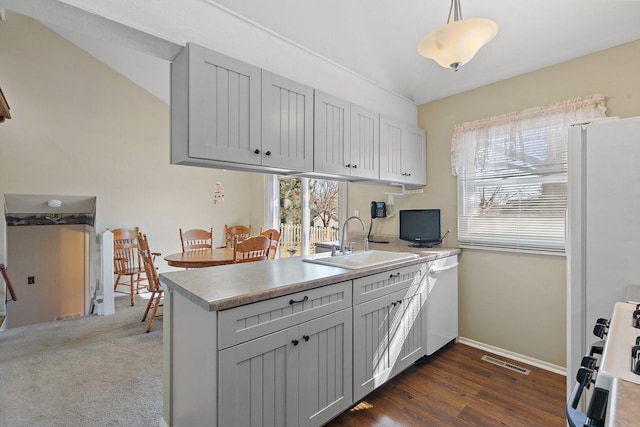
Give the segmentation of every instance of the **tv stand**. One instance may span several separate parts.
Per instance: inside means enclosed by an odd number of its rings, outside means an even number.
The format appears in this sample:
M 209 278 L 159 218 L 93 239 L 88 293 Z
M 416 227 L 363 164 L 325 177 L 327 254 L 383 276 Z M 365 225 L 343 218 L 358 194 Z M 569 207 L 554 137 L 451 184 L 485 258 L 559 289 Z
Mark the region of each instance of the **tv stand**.
M 431 243 L 423 242 L 414 242 L 408 245 L 409 247 L 420 248 L 433 248 L 434 246 L 435 245 L 440 243 L 438 242 Z

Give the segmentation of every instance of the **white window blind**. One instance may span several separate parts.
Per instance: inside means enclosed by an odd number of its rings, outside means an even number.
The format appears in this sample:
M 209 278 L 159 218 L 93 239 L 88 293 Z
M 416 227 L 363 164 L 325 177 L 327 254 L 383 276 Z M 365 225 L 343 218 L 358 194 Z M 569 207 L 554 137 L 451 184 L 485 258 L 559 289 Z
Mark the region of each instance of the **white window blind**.
M 585 97 L 478 121 L 455 125 L 452 141 L 452 173 L 458 177 L 458 239 L 463 244 L 528 250 L 563 251 L 565 239 L 565 215 L 567 199 L 567 162 L 568 128 L 570 124 L 605 116 L 605 98 L 601 94 Z

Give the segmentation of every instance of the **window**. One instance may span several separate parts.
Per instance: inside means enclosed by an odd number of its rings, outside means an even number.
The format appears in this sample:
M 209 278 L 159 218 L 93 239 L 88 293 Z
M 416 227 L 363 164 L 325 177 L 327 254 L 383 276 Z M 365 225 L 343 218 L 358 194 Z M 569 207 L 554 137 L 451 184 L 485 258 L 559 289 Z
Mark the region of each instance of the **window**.
M 267 209 L 267 214 L 281 231 L 280 246 L 280 257 L 284 257 L 314 253 L 316 242 L 332 241 L 338 239 L 338 227 L 346 212 L 346 184 L 335 181 L 311 178 L 289 177 L 271 177 L 271 183 L 273 196 L 272 200 L 278 200 L 277 206 L 274 202 Z
M 604 98 L 601 94 L 575 99 L 541 108 L 536 108 L 479 121 L 456 125 L 452 140 L 452 173 L 458 177 L 458 239 L 464 245 L 498 247 L 522 250 L 564 251 L 565 229 L 565 213 L 567 205 L 567 162 L 568 130 L 569 124 L 605 116 Z

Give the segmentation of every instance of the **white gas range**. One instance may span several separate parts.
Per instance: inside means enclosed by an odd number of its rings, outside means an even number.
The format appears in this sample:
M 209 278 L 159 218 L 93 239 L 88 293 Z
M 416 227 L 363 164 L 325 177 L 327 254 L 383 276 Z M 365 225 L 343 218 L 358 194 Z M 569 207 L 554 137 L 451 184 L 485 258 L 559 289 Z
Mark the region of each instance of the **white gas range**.
M 595 386 L 609 390 L 612 378 L 619 378 L 640 385 L 640 367 L 637 362 L 640 349 L 640 304 L 624 303 L 620 302 L 615 305 L 613 314 L 610 322 L 609 329 Z
M 606 416 L 606 426 L 612 426 L 621 425 L 620 420 L 629 416 L 629 411 L 638 411 L 637 397 L 640 392 L 640 304 L 619 302 L 615 304 L 599 368 L 597 373 L 595 387 L 609 391 L 609 401 Z

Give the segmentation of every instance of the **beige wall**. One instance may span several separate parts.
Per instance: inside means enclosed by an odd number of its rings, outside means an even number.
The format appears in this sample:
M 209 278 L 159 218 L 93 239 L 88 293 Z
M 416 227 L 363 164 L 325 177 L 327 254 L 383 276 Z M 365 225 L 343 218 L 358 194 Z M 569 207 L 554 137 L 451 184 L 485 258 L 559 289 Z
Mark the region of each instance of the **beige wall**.
M 37 323 L 53 321 L 56 316 L 84 313 L 88 304 L 88 291 L 85 286 L 85 261 L 89 255 L 89 233 L 84 225 L 53 225 L 51 226 L 29 226 L 11 227 L 7 229 L 7 256 L 11 277 L 25 277 L 33 276 L 35 283 L 28 285 L 26 280 L 12 280 L 18 300 L 7 305 L 7 329 Z
M 420 106 L 418 113 L 418 125 L 427 131 L 428 185 L 422 194 L 395 197 L 396 209 L 423 207 L 443 209 L 443 229 L 452 228 L 453 234 L 448 242 L 450 246 L 457 246 L 456 218 L 457 194 L 456 180 L 450 173 L 450 143 L 453 127 L 457 123 L 465 122 L 599 92 L 607 97 L 608 115 L 625 117 L 640 115 L 640 40 L 521 76 Z M 471 250 L 465 250 L 461 258 L 460 279 L 460 335 L 464 337 L 561 366 L 565 366 L 566 261 L 564 257 Z M 372 187 L 365 185 L 349 185 L 349 211 L 367 209 L 371 200 L 387 200 L 381 193 L 389 187 Z M 398 234 L 397 217 L 381 221 L 381 232 Z M 460 72 L 471 72 L 463 68 Z
M 11 108 L 12 119 L 0 124 L 0 197 L 6 193 L 80 195 L 97 196 L 97 233 L 109 228 L 139 226 L 148 236 L 153 250 L 166 254 L 180 251 L 178 228 L 215 227 L 215 241 L 221 244 L 224 223 L 251 223 L 259 229 L 263 216 L 262 186 L 263 175 L 174 165 L 169 165 L 169 107 L 164 103 L 34 20 L 8 11 L 6 19 L 0 23 L 0 84 Z M 212 198 L 218 180 L 225 189 L 225 203 L 213 205 Z M 5 227 L 0 225 L 0 242 L 5 242 Z M 0 248 L 0 262 L 6 261 L 4 244 Z M 161 271 L 169 269 L 161 258 L 157 263 Z M 27 278 L 11 277 L 17 282 Z

